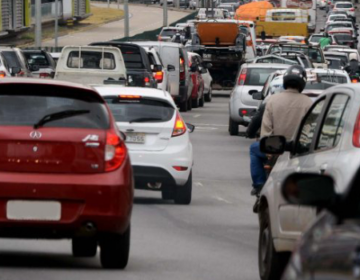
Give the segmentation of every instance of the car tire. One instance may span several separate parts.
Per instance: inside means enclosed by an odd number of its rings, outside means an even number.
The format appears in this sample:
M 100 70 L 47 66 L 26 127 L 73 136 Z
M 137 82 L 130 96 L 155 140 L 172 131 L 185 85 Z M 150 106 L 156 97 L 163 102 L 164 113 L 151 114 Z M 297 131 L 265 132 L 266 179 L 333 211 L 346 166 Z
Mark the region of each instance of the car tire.
M 198 108 L 199 106 L 199 101 L 196 97 L 196 99 L 192 99 L 192 107 L 194 108 Z
M 231 118 L 230 116 L 229 121 L 229 133 L 231 136 L 235 136 L 239 134 L 239 127 L 238 123 L 234 122 Z
M 258 246 L 258 265 L 259 269 L 260 279 L 263 280 L 281 279 L 282 274 L 287 264 L 290 257 L 290 253 L 284 252 L 280 253 L 276 252 L 273 243 L 269 214 L 269 209 L 265 208 L 259 215 L 260 224 L 260 228 Z
M 205 101 L 210 102 L 212 101 L 212 90 L 210 86 L 209 92 L 205 95 Z
M 191 203 L 192 195 L 192 173 L 191 171 L 188 179 L 185 185 L 181 186 L 177 186 L 174 200 L 175 202 L 175 204 L 184 205 L 188 205 Z
M 179 109 L 180 107 L 180 112 L 187 112 L 188 108 L 188 102 L 187 100 L 185 101 L 181 103 L 180 102 Z
M 96 238 L 88 237 L 76 237 L 72 238 L 72 253 L 74 257 L 95 257 L 97 252 L 97 246 L 98 244 Z
M 191 96 L 188 100 L 188 106 L 187 104 L 188 111 L 191 111 L 193 106 L 192 107 L 193 102 L 192 104 L 192 99 Z
M 204 107 L 205 102 L 205 98 L 204 93 L 203 93 L 199 101 L 199 107 Z
M 100 258 L 101 264 L 103 268 L 118 269 L 123 269 L 127 266 L 129 257 L 130 245 L 130 224 L 126 231 L 122 234 L 110 234 L 105 236 L 101 239 L 100 246 Z

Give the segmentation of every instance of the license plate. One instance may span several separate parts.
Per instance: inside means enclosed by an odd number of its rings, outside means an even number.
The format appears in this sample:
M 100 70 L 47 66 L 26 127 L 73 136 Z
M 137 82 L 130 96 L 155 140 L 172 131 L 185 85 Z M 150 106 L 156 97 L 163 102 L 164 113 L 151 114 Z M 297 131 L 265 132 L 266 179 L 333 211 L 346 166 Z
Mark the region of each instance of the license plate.
M 12 200 L 7 202 L 6 211 L 7 219 L 12 220 L 28 220 L 49 221 L 59 221 L 61 218 L 61 203 L 54 201 L 30 201 L 16 200 Z
M 138 143 L 142 144 L 145 143 L 145 133 L 126 133 L 126 142 L 129 143 Z

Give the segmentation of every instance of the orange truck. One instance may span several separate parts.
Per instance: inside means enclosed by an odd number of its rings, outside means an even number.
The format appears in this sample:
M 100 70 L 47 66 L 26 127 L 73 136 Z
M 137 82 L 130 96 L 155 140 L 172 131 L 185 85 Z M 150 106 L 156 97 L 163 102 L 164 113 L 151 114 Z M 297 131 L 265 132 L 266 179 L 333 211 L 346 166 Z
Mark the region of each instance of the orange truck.
M 192 43 L 186 46 L 189 51 L 195 52 L 202 56 L 204 62 L 213 64 L 209 69 L 211 75 L 213 79 L 213 89 L 231 89 L 234 85 L 236 75 L 241 64 L 245 62 L 246 44 L 246 36 L 242 33 L 238 23 L 234 20 L 207 20 L 195 22 L 195 33 L 191 42 Z

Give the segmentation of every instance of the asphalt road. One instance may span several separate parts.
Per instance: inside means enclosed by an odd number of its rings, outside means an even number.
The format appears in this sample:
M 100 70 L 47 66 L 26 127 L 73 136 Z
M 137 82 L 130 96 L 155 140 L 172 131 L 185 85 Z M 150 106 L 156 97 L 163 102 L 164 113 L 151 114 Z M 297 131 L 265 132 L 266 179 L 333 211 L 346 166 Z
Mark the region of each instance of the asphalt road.
M 136 191 L 132 223 L 131 253 L 128 267 L 123 271 L 105 270 L 101 268 L 98 256 L 92 259 L 74 259 L 71 254 L 71 241 L 36 241 L 0 239 L 0 280 L 32 280 L 37 279 L 82 280 L 103 280 L 117 279 L 128 280 L 233 280 L 258 280 L 257 251 L 258 225 L 257 216 L 252 213 L 254 198 L 250 196 L 251 184 L 250 178 L 248 148 L 252 141 L 239 136 L 233 138 L 227 133 L 228 117 L 228 96 L 214 98 L 212 103 L 206 103 L 204 108 L 195 109 L 182 115 L 186 121 L 197 126 L 191 137 L 194 148 L 195 163 L 193 171 L 193 203 L 188 206 L 179 206 L 160 200 L 160 193 L 148 191 Z M 318 28 L 324 20 L 320 11 Z M 99 40 L 94 34 L 93 39 Z

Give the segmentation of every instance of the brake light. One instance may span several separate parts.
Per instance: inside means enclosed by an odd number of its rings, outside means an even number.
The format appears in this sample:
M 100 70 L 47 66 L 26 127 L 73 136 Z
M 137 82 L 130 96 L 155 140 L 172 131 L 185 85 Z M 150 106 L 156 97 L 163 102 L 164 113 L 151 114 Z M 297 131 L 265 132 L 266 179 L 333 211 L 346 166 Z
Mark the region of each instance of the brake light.
M 40 73 L 39 76 L 39 78 L 46 78 L 50 77 L 50 74 L 48 73 Z
M 172 137 L 174 137 L 182 135 L 186 132 L 186 125 L 180 115 L 178 111 L 176 114 L 176 118 L 174 127 L 172 135 Z
M 162 83 L 163 79 L 163 72 L 161 71 L 159 71 L 155 73 L 154 76 L 154 77 L 158 83 Z
M 246 77 L 247 69 L 243 69 L 240 74 L 238 81 L 238 85 L 243 85 L 245 83 Z
M 181 81 L 185 80 L 185 71 L 184 62 L 185 62 L 183 58 L 180 58 L 180 79 Z
M 246 109 L 242 109 L 244 110 L 241 110 L 241 114 L 242 116 L 246 116 L 248 112 Z
M 4 71 L 0 71 L 0 78 L 5 78 L 6 77 L 6 73 Z
M 356 9 L 352 8 L 348 11 L 356 11 L 354 10 Z
M 161 41 L 162 37 L 160 36 L 158 36 L 158 41 Z
M 149 77 L 145 77 L 144 80 L 145 86 L 151 86 Z
M 186 171 L 188 168 L 189 167 L 181 166 L 173 166 L 174 169 L 178 171 Z
M 125 145 L 118 135 L 112 131 L 111 131 L 107 133 L 106 145 L 105 150 L 105 171 L 108 172 L 113 171 L 119 168 L 123 163 L 126 157 L 126 149 Z
M 351 83 L 358 83 L 358 79 L 353 79 L 352 78 Z
M 119 95 L 118 97 L 122 99 L 139 99 L 142 97 L 139 95 Z

